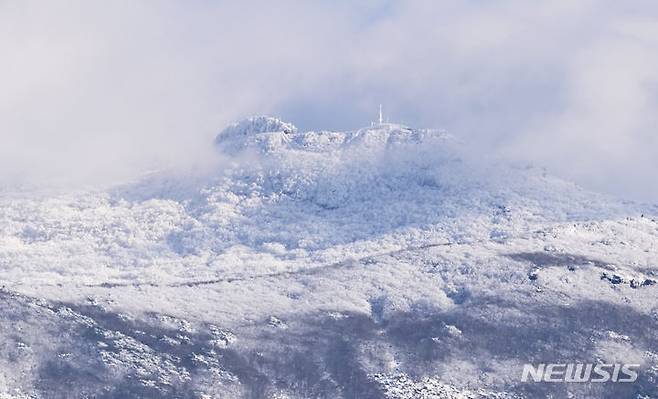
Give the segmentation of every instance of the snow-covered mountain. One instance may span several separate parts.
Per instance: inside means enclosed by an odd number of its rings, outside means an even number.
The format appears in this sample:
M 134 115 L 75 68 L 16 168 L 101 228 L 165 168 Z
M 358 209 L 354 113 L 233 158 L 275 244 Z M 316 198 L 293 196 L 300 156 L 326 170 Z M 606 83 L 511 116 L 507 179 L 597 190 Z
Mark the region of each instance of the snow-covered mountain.
M 204 171 L 163 171 L 111 189 L 48 195 L 7 191 L 0 197 L 0 265 L 2 284 L 0 397 L 157 397 L 386 398 L 537 397 L 549 393 L 559 397 L 650 397 L 657 395 L 658 367 L 658 208 L 603 197 L 551 176 L 540 168 L 505 164 L 469 154 L 469 147 L 444 131 L 385 123 L 345 132 L 301 132 L 291 123 L 265 116 L 246 119 L 224 129 L 215 140 L 218 161 Z M 611 362 L 616 360 L 643 365 L 635 384 L 557 384 L 521 383 L 521 367 L 528 362 Z

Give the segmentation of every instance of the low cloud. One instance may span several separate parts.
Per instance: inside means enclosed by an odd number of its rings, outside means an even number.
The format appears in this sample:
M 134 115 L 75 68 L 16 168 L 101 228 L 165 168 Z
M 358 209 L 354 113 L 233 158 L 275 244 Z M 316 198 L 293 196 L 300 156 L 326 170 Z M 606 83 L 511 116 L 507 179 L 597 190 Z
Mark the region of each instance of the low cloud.
M 211 155 L 211 139 L 228 122 L 255 113 L 274 113 L 308 129 L 357 127 L 374 119 L 380 101 L 391 119 L 419 126 L 445 127 L 468 141 L 476 151 L 532 162 L 589 187 L 636 199 L 658 202 L 658 186 L 651 184 L 658 170 L 657 152 L 658 62 L 658 5 L 642 0 L 629 5 L 617 2 L 557 1 L 537 5 L 521 1 L 482 2 L 478 1 L 339 2 L 152 2 L 120 1 L 112 2 L 63 0 L 58 2 L 0 2 L 0 88 L 0 169 L 0 181 L 14 183 L 44 180 L 82 182 L 120 180 L 162 165 L 191 162 Z

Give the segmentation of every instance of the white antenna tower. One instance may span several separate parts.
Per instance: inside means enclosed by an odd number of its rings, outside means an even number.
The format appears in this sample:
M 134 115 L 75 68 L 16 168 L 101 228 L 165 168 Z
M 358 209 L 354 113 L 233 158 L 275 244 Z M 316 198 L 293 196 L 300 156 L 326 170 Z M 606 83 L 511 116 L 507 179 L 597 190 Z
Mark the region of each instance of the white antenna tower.
M 380 103 L 379 108 L 379 123 L 380 125 L 383 124 L 383 119 L 382 106 Z

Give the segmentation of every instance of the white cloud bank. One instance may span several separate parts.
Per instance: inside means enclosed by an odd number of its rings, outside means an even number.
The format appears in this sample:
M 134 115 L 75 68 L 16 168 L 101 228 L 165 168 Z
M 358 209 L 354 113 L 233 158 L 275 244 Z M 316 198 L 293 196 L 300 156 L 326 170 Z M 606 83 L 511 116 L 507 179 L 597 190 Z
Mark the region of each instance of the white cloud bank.
M 506 1 L 348 2 L 264 1 L 260 2 L 62 1 L 49 2 L 0 2 L 0 167 L 1 182 L 20 183 L 42 179 L 81 182 L 118 179 L 164 163 L 186 162 L 206 156 L 214 134 L 230 121 L 254 113 L 275 113 L 306 128 L 345 128 L 368 123 L 381 101 L 394 119 L 420 126 L 446 127 L 483 150 L 544 165 L 587 186 L 638 199 L 658 201 L 658 135 L 658 6 L 654 2 L 556 1 L 544 2 Z

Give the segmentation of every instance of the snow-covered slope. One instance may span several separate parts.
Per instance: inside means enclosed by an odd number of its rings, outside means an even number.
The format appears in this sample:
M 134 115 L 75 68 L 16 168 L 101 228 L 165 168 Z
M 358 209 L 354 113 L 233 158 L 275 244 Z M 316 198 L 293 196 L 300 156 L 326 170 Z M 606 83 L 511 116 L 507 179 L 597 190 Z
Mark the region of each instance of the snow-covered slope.
M 219 157 L 215 167 L 199 172 L 160 172 L 109 190 L 53 195 L 6 193 L 0 198 L 0 265 L 5 313 L 0 321 L 5 349 L 0 355 L 0 395 L 48 397 L 80 397 L 92 393 L 100 397 L 413 397 L 417 389 L 427 397 L 531 397 L 548 392 L 591 397 L 629 393 L 655 395 L 658 312 L 658 261 L 656 208 L 617 201 L 549 176 L 541 169 L 483 160 L 470 155 L 466 146 L 443 131 L 380 123 L 349 132 L 299 132 L 292 124 L 268 117 L 254 117 L 227 127 L 214 142 Z M 523 362 L 602 361 L 621 354 L 644 365 L 639 382 L 632 386 L 521 384 L 519 375 Z

